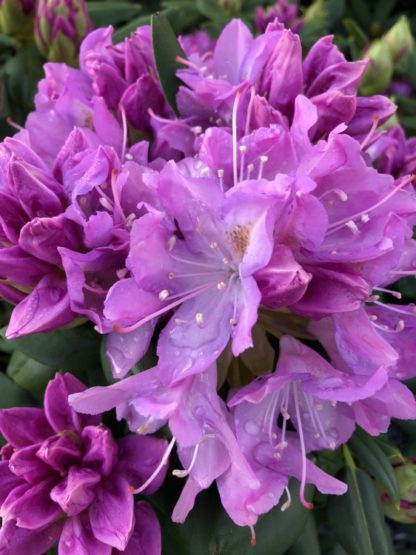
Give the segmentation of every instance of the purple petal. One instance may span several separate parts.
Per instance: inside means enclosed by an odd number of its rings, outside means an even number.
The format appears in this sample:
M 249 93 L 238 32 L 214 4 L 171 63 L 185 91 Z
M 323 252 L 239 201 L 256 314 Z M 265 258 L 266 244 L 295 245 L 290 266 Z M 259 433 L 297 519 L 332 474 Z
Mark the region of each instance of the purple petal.
M 161 555 L 162 543 L 160 525 L 154 510 L 148 503 L 141 501 L 136 503 L 134 507 L 135 515 L 135 526 L 131 537 L 125 550 L 122 552 L 115 550 L 114 555 Z
M 42 409 L 36 408 L 19 408 L 4 409 L 0 410 L 0 430 L 2 434 L 13 447 L 25 447 L 44 440 L 54 433 L 48 422 Z
M 85 452 L 82 460 L 82 464 L 92 468 L 102 476 L 107 476 L 111 471 L 117 459 L 118 449 L 117 445 L 110 431 L 102 425 L 100 426 L 88 426 L 84 428 L 81 435 Z
M 131 486 L 137 488 L 143 484 L 152 474 L 156 469 L 162 458 L 167 446 L 167 441 L 150 436 L 130 435 L 123 438 L 119 441 L 119 462 L 117 466 L 117 471 L 123 475 Z M 145 495 L 149 495 L 155 492 L 161 485 L 164 480 L 167 470 L 166 465 L 158 474 L 155 479 L 143 493 Z
M 251 33 L 246 25 L 240 20 L 235 19 L 228 24 L 223 30 L 217 42 L 214 53 L 213 60 L 218 76 L 227 75 L 227 81 L 233 84 L 239 84 L 243 79 L 240 73 L 243 60 L 253 41 Z M 229 48 L 232 43 L 233 48 Z
M 144 355 L 147 351 L 153 334 L 156 322 L 153 320 L 139 327 L 130 333 L 124 334 L 113 332 L 106 336 L 106 354 L 109 360 L 113 377 L 119 379 L 123 378 Z
M 42 555 L 50 549 L 59 539 L 63 525 L 63 520 L 54 523 L 41 530 L 30 530 L 23 528 L 17 526 L 14 520 L 5 521 L 0 530 L 0 553 L 7 555 L 38 555 Z
M 57 432 L 71 430 L 80 432 L 85 424 L 96 424 L 96 419 L 87 418 L 77 414 L 69 405 L 68 398 L 69 394 L 77 393 L 85 390 L 87 388 L 79 380 L 69 373 L 62 375 L 58 373 L 54 379 L 50 381 L 46 389 L 44 403 L 46 416 L 52 427 Z
M 19 486 L 12 491 L 6 499 L 1 508 L 1 514 L 3 518 L 10 519 L 16 519 L 16 525 L 29 529 L 34 529 L 41 528 L 49 524 L 56 519 L 61 514 L 61 510 L 59 506 L 51 500 L 50 493 L 57 480 L 56 476 L 32 486 L 26 484 Z
M 76 464 L 80 461 L 82 452 L 81 451 L 80 438 L 76 433 L 70 430 L 66 430 L 50 437 L 42 443 L 37 449 L 36 457 L 43 461 L 51 468 L 60 473 L 65 473 L 71 465 Z
M 115 474 L 106 479 L 97 490 L 97 497 L 95 501 L 91 506 L 89 510 L 89 514 L 91 526 L 94 536 L 104 543 L 122 551 L 126 548 L 134 527 L 134 500 L 132 495 L 129 490 L 129 485 L 127 481 L 119 475 Z
M 39 448 L 39 443 L 21 448 L 15 451 L 10 458 L 9 463 L 9 468 L 15 475 L 23 478 L 27 483 L 34 484 L 48 477 L 51 473 L 50 467 L 43 462 L 36 456 Z
M 60 273 L 51 272 L 43 277 L 38 284 L 26 298 L 17 305 L 12 314 L 6 333 L 6 337 L 10 339 L 30 334 L 49 331 L 65 325 L 72 321 L 76 317 L 69 307 L 69 301 L 65 279 Z
M 2 460 L 4 461 L 0 461 L 0 507 L 8 495 L 13 489 L 23 484 L 23 480 L 10 471 L 8 461 Z
M 50 492 L 51 499 L 57 503 L 68 516 L 73 516 L 78 514 L 89 506 L 95 498 L 95 486 L 101 481 L 101 476 L 92 470 L 87 468 L 78 468 L 74 466 L 70 468 L 64 481 L 54 487 Z
M 59 555 L 111 555 L 112 551 L 112 547 L 103 543 L 95 537 L 87 517 L 86 513 L 69 518 L 66 522 L 61 534 L 59 545 Z

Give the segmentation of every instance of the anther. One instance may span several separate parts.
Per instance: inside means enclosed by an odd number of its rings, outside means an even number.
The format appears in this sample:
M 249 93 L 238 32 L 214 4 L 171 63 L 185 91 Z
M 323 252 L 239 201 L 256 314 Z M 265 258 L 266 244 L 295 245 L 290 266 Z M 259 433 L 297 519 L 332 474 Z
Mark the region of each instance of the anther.
M 165 290 L 160 291 L 159 295 L 159 299 L 162 301 L 166 300 L 169 296 L 169 291 L 167 289 L 163 289 Z
M 366 223 L 370 220 L 370 218 L 368 214 L 362 214 L 360 220 L 361 218 L 361 222 Z
M 192 128 L 192 132 L 196 135 L 198 135 L 202 133 L 202 127 L 200 126 L 196 126 Z
M 395 329 L 396 332 L 400 332 L 404 330 L 405 326 L 405 324 L 404 320 L 399 320 L 399 321 L 396 326 Z
M 238 325 L 237 324 L 237 320 L 235 318 L 231 318 L 230 321 L 229 321 L 232 326 Z
M 176 243 L 177 239 L 176 235 L 173 235 L 169 238 L 168 243 L 168 251 L 171 252 Z
M 213 251 L 214 250 L 218 248 L 218 246 L 217 242 L 214 241 L 210 243 L 210 247 Z
M 195 318 L 195 320 L 198 326 L 201 327 L 204 325 L 204 317 L 202 313 L 196 313 Z
M 223 281 L 222 281 L 217 284 L 217 289 L 222 292 L 223 291 L 226 289 L 226 283 Z
M 353 234 L 354 235 L 359 235 L 360 232 L 357 226 L 353 220 L 349 220 L 345 225 Z

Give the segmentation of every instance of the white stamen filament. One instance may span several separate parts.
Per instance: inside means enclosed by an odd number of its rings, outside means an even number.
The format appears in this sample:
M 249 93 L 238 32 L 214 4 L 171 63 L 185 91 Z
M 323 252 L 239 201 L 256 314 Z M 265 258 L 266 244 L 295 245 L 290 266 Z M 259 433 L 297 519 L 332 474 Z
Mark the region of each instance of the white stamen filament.
M 403 179 L 401 183 L 393 188 L 388 194 L 379 201 L 372 206 L 353 215 L 337 221 L 329 225 L 328 229 L 335 231 L 335 229 L 341 228 L 350 221 L 352 221 L 366 214 L 375 210 L 381 206 L 391 198 L 399 191 L 403 189 L 403 187 L 409 184 L 415 179 L 415 175 L 411 175 L 404 179 Z
M 145 490 L 154 480 L 162 469 L 167 463 L 168 459 L 177 439 L 173 437 L 165 451 L 159 464 L 155 470 L 147 480 L 137 489 L 131 489 L 131 493 L 138 494 Z
M 293 384 L 294 400 L 297 423 L 298 432 L 300 441 L 302 461 L 302 467 L 300 489 L 300 500 L 303 506 L 308 509 L 313 509 L 313 504 L 307 501 L 304 496 L 305 492 L 306 480 L 306 465 L 307 461 L 305 444 L 302 423 L 299 406 L 298 393 L 297 389 L 297 385 L 296 383 Z
M 183 478 L 189 475 L 193 468 L 195 464 L 201 442 L 200 442 L 196 444 L 191 461 L 187 469 L 176 469 L 172 471 L 172 474 L 177 477 L 182 478 Z
M 373 288 L 377 291 L 380 291 L 389 294 L 398 299 L 402 299 L 402 294 L 399 292 L 393 290 L 377 287 L 375 288 Z
M 238 90 L 235 97 L 233 105 L 232 114 L 232 133 L 233 167 L 233 176 L 234 186 L 236 186 L 238 182 L 237 153 L 237 113 L 239 101 L 241 94 L 241 90 Z
M 287 499 L 283 505 L 282 504 L 281 511 L 283 512 L 287 510 L 291 505 L 291 494 L 289 489 L 286 485 L 285 487 L 285 491 L 287 496 Z

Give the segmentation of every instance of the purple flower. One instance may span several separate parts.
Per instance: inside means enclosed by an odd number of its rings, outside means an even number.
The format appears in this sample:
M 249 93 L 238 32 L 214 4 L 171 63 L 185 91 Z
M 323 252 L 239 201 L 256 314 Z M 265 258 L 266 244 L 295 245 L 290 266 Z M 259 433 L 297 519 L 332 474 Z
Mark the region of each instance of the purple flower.
M 261 6 L 257 6 L 255 13 L 255 26 L 257 34 L 263 34 L 266 30 L 268 25 L 273 23 L 276 18 L 286 27 L 291 29 L 295 33 L 300 33 L 303 26 L 303 18 L 298 16 L 299 12 L 299 8 L 297 4 L 288 3 L 287 0 L 278 0 L 275 5 L 265 8 Z
M 255 491 L 259 485 L 238 444 L 223 401 L 218 396 L 216 390 L 216 374 L 215 367 L 211 367 L 205 372 L 185 379 L 167 387 L 161 384 L 157 367 L 128 378 L 108 387 L 96 387 L 70 397 L 70 404 L 81 412 L 94 413 L 116 407 L 118 418 L 126 418 L 131 429 L 141 433 L 152 433 L 167 421 L 172 434 L 171 449 L 177 442 L 179 458 L 185 470 L 174 470 L 173 474 L 180 478 L 188 478 L 171 517 L 177 522 L 183 522 L 192 508 L 197 494 L 202 490 L 207 488 L 216 480 L 225 507 L 228 494 L 221 486 L 223 478 L 231 474 L 239 480 L 240 487 Z M 238 525 L 253 524 L 236 519 Z
M 173 163 L 168 163 L 155 181 L 160 203 L 167 213 L 152 211 L 135 221 L 132 228 L 130 252 L 126 264 L 132 276 L 116 283 L 110 291 L 105 303 L 104 316 L 114 323 L 116 332 L 129 333 L 178 306 L 176 311 L 161 333 L 158 344 L 159 370 L 167 383 L 204 370 L 214 362 L 231 337 L 233 352 L 237 355 L 252 344 L 251 329 L 257 318 L 260 294 L 253 275 L 267 264 L 272 254 L 274 224 L 285 203 L 287 194 L 284 187 L 271 186 L 269 191 L 262 192 L 261 182 L 247 182 L 223 194 L 220 179 L 188 175 Z
M 301 480 L 301 502 L 309 508 L 309 504 L 304 498 L 305 483 L 312 482 L 323 492 L 339 494 L 345 491 L 344 486 L 312 465 L 305 456 L 311 450 L 330 448 L 334 449 L 350 438 L 355 426 L 353 412 L 347 403 L 368 397 L 384 386 L 387 377 L 384 369 L 380 368 L 371 376 L 351 376 L 333 367 L 315 352 L 291 337 L 285 336 L 280 341 L 280 354 L 275 373 L 258 379 L 240 390 L 231 398 L 228 405 L 234 408 L 234 419 L 238 441 L 262 485 L 255 505 L 252 499 L 248 500 L 256 514 L 266 512 L 277 503 L 287 484 L 288 475 L 295 476 Z M 290 419 L 298 433 L 290 432 L 287 425 Z M 277 428 L 278 416 L 282 415 L 282 426 Z
M 135 506 L 132 491 L 145 482 L 152 473 L 166 447 L 166 442 L 159 439 L 130 435 L 116 442 L 107 428 L 95 417 L 78 415 L 68 406 L 67 395 L 85 390 L 83 384 L 69 374 L 57 375 L 46 388 L 44 409 L 30 408 L 3 409 L 0 413 L 0 429 L 8 443 L 2 448 L 3 458 L 0 464 L 1 515 L 4 523 L 0 533 L 0 550 L 6 546 L 10 555 L 21 553 L 30 544 L 31 553 L 41 555 L 59 540 L 59 552 L 64 555 L 81 551 L 94 554 L 130 552 L 137 541 L 146 542 L 147 552 L 155 555 L 160 554 L 160 530 L 155 516 L 150 506 L 142 502 Z M 152 493 L 160 486 L 164 475 L 162 469 L 145 493 Z
M 394 105 L 384 97 L 379 96 L 368 99 L 357 97 L 358 84 L 365 68 L 366 62 L 348 62 L 333 43 L 331 36 L 323 37 L 311 49 L 303 62 L 299 37 L 276 22 L 269 25 L 265 33 L 254 39 L 247 27 L 239 20 L 233 20 L 222 32 L 217 42 L 212 56 L 208 54 L 202 61 L 195 60 L 183 61 L 188 67 L 177 73 L 184 83 L 179 91 L 177 99 L 181 114 L 206 128 L 214 121 L 219 125 L 230 125 L 235 95 L 238 90 L 242 91 L 243 97 L 238 117 L 238 129 L 254 125 L 259 121 L 259 109 L 263 115 L 260 120 L 264 126 L 265 109 L 269 118 L 292 119 L 295 99 L 301 92 L 311 100 L 318 110 L 318 120 L 310 131 L 310 136 L 317 139 L 328 134 L 340 123 L 350 124 L 349 133 L 364 138 L 373 126 L 375 116 L 378 124 L 386 121 L 395 110 Z M 236 44 L 236 48 L 230 49 L 228 44 Z

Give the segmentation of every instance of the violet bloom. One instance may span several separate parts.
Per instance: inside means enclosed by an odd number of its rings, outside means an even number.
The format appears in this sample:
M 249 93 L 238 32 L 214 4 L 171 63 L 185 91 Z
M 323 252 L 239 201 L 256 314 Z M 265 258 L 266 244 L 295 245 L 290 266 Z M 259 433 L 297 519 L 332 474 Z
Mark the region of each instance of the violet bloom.
M 362 309 L 344 314 L 340 314 L 311 324 L 310 329 L 325 348 L 331 358 L 332 363 L 351 376 L 370 376 L 377 367 L 384 367 L 387 373 L 387 380 L 383 387 L 366 398 L 352 402 L 351 406 L 354 412 L 354 420 L 370 434 L 377 435 L 387 431 L 392 417 L 403 419 L 416 419 L 416 402 L 412 393 L 399 379 L 414 376 L 413 358 L 405 349 L 415 338 L 414 327 L 416 316 L 410 307 L 387 305 L 368 307 L 368 311 Z
M 403 128 L 399 124 L 392 127 L 373 144 L 368 151 L 368 153 L 374 164 L 381 172 L 391 174 L 397 177 L 404 176 L 416 173 L 416 139 L 413 137 L 407 139 Z
M 0 464 L 1 513 L 3 524 L 0 534 L 0 551 L 7 549 L 7 555 L 19 555 L 28 549 L 32 555 L 41 555 L 59 541 L 59 554 L 87 553 L 93 555 L 114 555 L 120 552 L 135 553 L 134 546 L 140 545 L 144 552 L 154 555 L 160 555 L 160 530 L 156 516 L 148 503 L 141 502 L 135 505 L 132 491 L 145 482 L 152 473 L 166 447 L 166 441 L 154 438 L 131 435 L 116 442 L 107 428 L 99 422 L 99 418 L 79 415 L 69 407 L 67 400 L 69 394 L 82 391 L 85 386 L 70 374 L 57 374 L 45 391 L 45 409 L 29 408 L 15 408 L 0 410 L 0 430 L 8 442 L 2 450 L 3 459 Z M 162 469 L 145 493 L 152 493 L 161 485 L 164 474 Z
M 328 134 L 340 123 L 349 124 L 348 133 L 361 139 L 369 132 L 376 116 L 378 124 L 384 122 L 394 112 L 395 107 L 386 97 L 378 96 L 367 98 L 357 97 L 357 88 L 366 63 L 362 61 L 348 62 L 332 42 L 332 36 L 324 37 L 317 42 L 302 62 L 302 51 L 299 37 L 276 22 L 269 25 L 265 33 L 254 39 L 248 29 L 240 20 L 234 20 L 226 26 L 218 39 L 212 56 L 208 55 L 201 61 L 183 61 L 188 67 L 177 73 L 184 84 L 179 91 L 177 99 L 180 113 L 205 128 L 215 121 L 219 125 L 230 125 L 234 97 L 238 90 L 244 91 L 238 122 L 239 130 L 247 126 L 258 127 L 259 113 L 266 114 L 269 121 L 274 123 L 277 118 L 292 121 L 295 97 L 301 93 L 310 98 L 318 111 L 318 120 L 310 133 L 313 138 L 317 139 Z M 239 47 L 230 49 L 230 43 Z
M 126 418 L 131 430 L 141 433 L 152 433 L 167 422 L 173 436 L 169 449 L 176 443 L 178 447 L 178 455 L 185 469 L 174 469 L 173 474 L 179 478 L 186 478 L 186 482 L 172 515 L 174 521 L 183 522 L 192 508 L 197 494 L 208 487 L 216 480 L 225 507 L 228 493 L 222 491 L 221 480 L 230 473 L 238 479 L 239 485 L 247 491 L 256 491 L 259 485 L 236 440 L 231 421 L 224 404 L 216 392 L 216 370 L 213 366 L 203 373 L 188 377 L 181 381 L 167 387 L 161 383 L 157 367 L 127 378 L 107 387 L 95 387 L 70 397 L 70 404 L 81 412 L 94 413 L 116 407 L 118 418 Z M 254 524 L 238 519 L 234 521 L 240 525 Z M 165 463 L 162 457 L 161 465 Z
M 63 189 L 53 176 L 44 162 L 26 143 L 26 135 L 23 131 L 18 138 L 8 138 L 0 146 L 0 158 L 2 162 L 0 172 L 0 233 L 2 245 L 0 249 L 0 290 L 5 299 L 17 305 L 12 314 L 8 329 L 8 337 L 15 337 L 25 334 L 51 330 L 68 323 L 76 317 L 69 307 L 65 276 L 60 265 L 60 257 L 57 249 L 59 245 L 77 249 L 79 245 L 79 237 L 75 225 L 64 216 L 66 201 Z
M 293 338 L 284 335 L 280 342 L 280 354 L 275 373 L 260 378 L 239 390 L 228 403 L 233 409 L 238 442 L 261 483 L 258 499 L 254 505 L 252 498 L 248 501 L 257 515 L 266 512 L 278 502 L 287 484 L 288 475 L 296 476 L 301 482 L 300 498 L 303 504 L 310 509 L 310 505 L 304 498 L 305 483 L 312 482 L 323 492 L 339 494 L 345 492 L 345 487 L 315 467 L 307 460 L 306 455 L 309 451 L 319 449 L 334 449 L 350 437 L 355 428 L 353 412 L 347 403 L 370 396 L 382 387 L 387 378 L 385 370 L 381 367 L 371 376 L 350 376 L 333 367 L 314 351 Z M 289 431 L 288 426 L 290 419 L 298 434 Z M 279 429 L 277 423 L 281 414 L 283 420 Z
M 257 6 L 255 13 L 255 28 L 257 33 L 260 34 L 265 32 L 269 24 L 273 23 L 276 18 L 286 27 L 290 29 L 295 33 L 300 33 L 303 26 L 303 18 L 299 16 L 299 6 L 294 3 L 292 4 L 287 2 L 287 0 L 278 0 L 275 5 L 265 8 L 261 6 Z
M 122 279 L 113 286 L 106 300 L 104 314 L 109 321 L 113 322 L 115 331 L 126 334 L 134 331 L 176 308 L 175 312 L 160 334 L 158 344 L 159 368 L 163 380 L 168 383 L 205 370 L 214 362 L 231 338 L 233 353 L 237 355 L 252 344 L 251 329 L 255 322 L 260 301 L 260 293 L 253 275 L 268 263 L 273 250 L 273 231 L 276 220 L 285 206 L 287 195 L 286 184 L 248 181 L 224 193 L 221 188 L 221 177 L 205 177 L 198 174 L 186 176 L 187 166 L 177 166 L 170 161 L 155 179 L 160 202 L 166 213 L 154 210 L 135 221 L 132 226 L 130 251 L 126 264 L 132 276 Z

